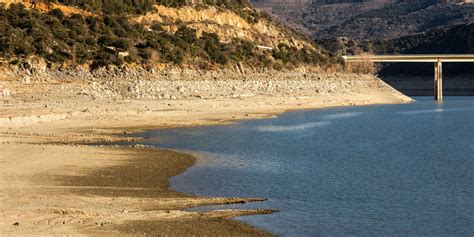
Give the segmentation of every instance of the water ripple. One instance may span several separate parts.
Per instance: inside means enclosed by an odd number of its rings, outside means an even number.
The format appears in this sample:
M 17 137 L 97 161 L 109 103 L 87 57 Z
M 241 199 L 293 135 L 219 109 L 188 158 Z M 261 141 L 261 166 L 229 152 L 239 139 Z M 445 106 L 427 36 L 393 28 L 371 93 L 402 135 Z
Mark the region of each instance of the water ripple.
M 344 113 L 338 113 L 324 116 L 323 118 L 327 120 L 333 120 L 337 119 L 350 118 L 359 116 L 363 114 L 362 112 L 346 112 Z
M 428 114 L 435 113 L 455 112 L 472 111 L 474 111 L 474 109 L 472 108 L 456 108 L 448 109 L 442 108 L 438 108 L 436 109 L 417 110 L 409 111 L 402 111 L 398 112 L 399 114 L 408 115 Z
M 320 122 L 306 123 L 288 126 L 264 126 L 256 127 L 257 131 L 264 132 L 290 132 L 301 131 L 314 128 L 318 128 L 325 127 L 331 124 L 331 122 L 327 121 L 322 121 Z

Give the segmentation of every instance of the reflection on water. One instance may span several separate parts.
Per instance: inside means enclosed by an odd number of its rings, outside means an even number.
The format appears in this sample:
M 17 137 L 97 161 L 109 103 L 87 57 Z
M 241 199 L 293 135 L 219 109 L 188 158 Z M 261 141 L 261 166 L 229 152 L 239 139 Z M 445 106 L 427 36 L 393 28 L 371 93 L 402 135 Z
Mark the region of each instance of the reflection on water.
M 257 131 L 266 132 L 293 132 L 298 131 L 311 129 L 315 128 L 328 126 L 331 123 L 327 121 L 324 121 L 320 122 L 316 122 L 299 124 L 295 125 L 285 126 L 260 126 L 256 128 Z
M 289 113 L 275 119 L 247 121 L 231 125 L 163 130 L 145 133 L 151 144 L 161 147 L 189 150 L 206 154 L 208 162 L 200 162 L 183 174 L 172 179 L 172 185 L 175 190 L 211 196 L 269 197 L 269 202 L 241 205 L 235 205 L 229 208 L 269 208 L 282 210 L 278 214 L 236 218 L 284 236 L 472 236 L 474 228 L 474 99 L 469 97 L 447 98 L 443 104 L 436 103 L 430 98 L 418 98 L 418 102 L 412 104 L 330 109 Z
M 435 109 L 428 109 L 422 110 L 406 111 L 402 111 L 398 112 L 401 114 L 410 115 L 424 114 L 433 113 L 438 113 L 457 112 L 470 112 L 474 111 L 474 108 L 451 108 L 447 109 L 443 108 L 439 108 Z
M 363 114 L 362 112 L 347 112 L 343 113 L 339 113 L 331 114 L 323 116 L 323 119 L 330 120 L 337 119 L 341 119 L 354 117 L 359 116 Z

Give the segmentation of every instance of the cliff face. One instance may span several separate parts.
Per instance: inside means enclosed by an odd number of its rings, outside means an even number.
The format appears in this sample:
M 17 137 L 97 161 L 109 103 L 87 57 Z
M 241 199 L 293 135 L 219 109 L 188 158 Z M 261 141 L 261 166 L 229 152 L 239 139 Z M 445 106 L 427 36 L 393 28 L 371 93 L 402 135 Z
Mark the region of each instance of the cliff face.
M 180 8 L 173 8 L 162 6 L 155 6 L 153 11 L 146 14 L 133 18 L 134 21 L 150 26 L 154 24 L 161 24 L 164 29 L 170 32 L 176 32 L 181 25 L 185 25 L 196 30 L 199 38 L 204 33 L 216 33 L 221 41 L 228 42 L 236 38 L 247 40 L 254 42 L 258 45 L 275 48 L 281 43 L 300 48 L 306 47 L 313 48 L 313 46 L 303 39 L 296 37 L 287 32 L 282 31 L 282 28 L 265 18 L 261 18 L 255 22 L 250 22 L 238 15 L 234 12 L 213 7 L 202 9 L 198 9 L 192 6 L 188 6 Z

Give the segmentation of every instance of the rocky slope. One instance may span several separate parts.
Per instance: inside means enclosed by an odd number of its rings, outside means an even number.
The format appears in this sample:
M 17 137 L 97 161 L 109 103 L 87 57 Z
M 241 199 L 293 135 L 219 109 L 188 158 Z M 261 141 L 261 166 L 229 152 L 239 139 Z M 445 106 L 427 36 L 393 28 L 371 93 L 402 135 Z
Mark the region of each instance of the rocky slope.
M 292 10 L 288 11 L 279 7 L 281 3 L 270 0 L 254 1 L 257 6 L 270 11 L 285 21 L 298 26 L 298 28 L 314 38 L 319 39 L 341 37 L 345 37 L 361 39 L 387 39 L 400 37 L 406 35 L 424 32 L 433 28 L 442 28 L 458 24 L 465 23 L 474 22 L 474 5 L 469 1 L 456 1 L 420 0 L 408 1 L 374 0 L 363 1 L 349 0 L 333 1 L 329 0 L 305 1 L 301 3 L 293 3 Z
M 1 71 L 0 84 L 0 97 L 16 96 L 17 91 L 7 86 L 12 81 L 19 82 L 23 85 L 33 85 L 66 81 L 76 81 L 88 83 L 86 87 L 72 87 L 64 86 L 61 93 L 65 96 L 80 95 L 96 99 L 111 99 L 115 100 L 134 99 L 169 100 L 185 99 L 190 100 L 243 98 L 259 96 L 270 96 L 287 97 L 321 95 L 329 95 L 333 93 L 349 93 L 356 88 L 377 88 L 378 79 L 373 76 L 341 73 L 321 73 L 317 74 L 309 72 L 292 70 L 287 72 L 271 71 L 248 71 L 243 75 L 239 70 L 199 70 L 175 68 L 171 69 L 155 70 L 116 68 L 112 70 L 101 69 L 93 71 L 73 69 L 69 70 L 49 70 L 38 61 L 27 68 L 10 67 L 9 69 Z
M 361 40 L 342 37 L 330 40 L 318 40 L 318 42 L 329 50 L 339 55 L 354 55 L 363 52 L 371 52 L 375 54 L 474 54 L 474 23 L 472 24 L 463 24 L 444 29 L 436 29 L 421 33 L 388 40 Z M 380 73 L 382 75 L 393 75 L 398 74 L 411 75 L 433 75 L 433 69 L 431 64 L 389 64 L 382 67 Z M 467 64 L 461 64 L 452 63 L 444 65 L 444 75 L 474 75 L 474 68 Z
M 167 1 L 155 0 L 111 3 L 107 1 L 45 1 L 26 1 L 22 4 L 10 3 L 0 10 L 0 58 L 15 64 L 32 56 L 38 56 L 45 59 L 49 67 L 89 66 L 93 69 L 111 65 L 126 65 L 138 67 L 161 68 L 173 66 L 207 69 L 233 67 L 237 64 L 249 65 L 253 67 L 282 69 L 302 66 L 324 66 L 335 62 L 334 58 L 310 41 L 274 20 L 270 17 L 254 9 L 247 0 L 233 1 L 219 0 L 210 2 L 204 1 Z
M 281 43 L 300 48 L 308 47 L 313 48 L 312 44 L 284 28 L 265 18 L 250 22 L 233 11 L 227 11 L 214 7 L 201 9 L 191 6 L 187 6 L 179 8 L 173 8 L 160 5 L 154 6 L 154 11 L 133 18 L 133 20 L 148 26 L 155 24 L 161 24 L 163 28 L 169 32 L 176 32 L 181 25 L 185 25 L 197 31 L 198 38 L 204 33 L 216 33 L 221 41 L 229 42 L 236 38 L 252 41 L 258 45 L 275 48 Z
M 334 39 L 317 40 L 318 43 L 329 50 L 339 55 L 352 55 L 364 52 L 371 52 L 377 54 L 470 54 L 474 53 L 474 23 L 458 25 L 448 28 L 428 30 L 427 32 L 420 33 L 387 40 L 365 40 L 353 39 L 345 37 L 338 37 Z

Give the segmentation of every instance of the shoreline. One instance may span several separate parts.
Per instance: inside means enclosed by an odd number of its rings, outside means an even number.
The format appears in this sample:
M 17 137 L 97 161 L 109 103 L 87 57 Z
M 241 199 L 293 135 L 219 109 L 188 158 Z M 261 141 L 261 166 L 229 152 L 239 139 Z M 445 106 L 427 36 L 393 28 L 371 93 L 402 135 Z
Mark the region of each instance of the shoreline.
M 204 214 L 180 211 L 184 209 L 197 206 L 243 203 L 265 201 L 265 199 L 251 198 L 225 198 L 199 197 L 171 190 L 168 186 L 168 179 L 183 172 L 194 164 L 195 159 L 187 154 L 152 148 L 107 147 L 23 144 L 10 146 L 8 150 L 5 145 L 0 145 L 1 150 L 8 156 L 17 156 L 23 161 L 28 158 L 22 155 L 20 150 L 35 151 L 34 157 L 42 162 L 41 169 L 49 170 L 32 174 L 31 178 L 26 179 L 15 176 L 15 182 L 9 181 L 9 186 L 2 182 L 2 218 L 0 223 L 2 234 L 11 235 L 49 234 L 98 235 L 146 234 L 161 233 L 169 235 L 179 231 L 185 233 L 193 233 L 193 230 L 180 225 L 189 220 L 200 226 L 212 226 L 217 222 L 224 222 L 219 231 L 223 234 L 236 234 L 226 226 L 230 225 L 236 226 L 230 218 L 243 215 L 272 214 L 273 210 L 254 210 L 214 212 Z M 80 169 L 64 170 L 55 163 L 59 159 L 58 152 L 66 152 L 77 160 L 84 162 L 92 155 L 101 160 L 107 160 L 108 165 L 100 164 L 73 165 L 71 161 L 67 162 L 67 167 L 76 166 L 89 169 L 82 173 Z M 268 234 L 247 225 L 239 225 L 239 231 L 248 234 L 265 236 Z M 147 225 L 149 229 L 135 229 L 143 224 Z M 156 155 L 165 156 L 172 159 L 157 159 Z M 162 222 L 167 222 L 174 229 L 168 229 Z M 119 160 L 109 157 L 110 152 L 113 156 L 119 156 Z M 28 167 L 30 175 L 36 168 Z M 23 185 L 20 191 L 14 186 Z M 10 198 L 4 198 L 6 193 Z M 29 185 L 21 184 L 26 181 Z M 167 171 L 164 175 L 163 169 Z
M 341 92 L 328 95 L 269 96 L 259 95 L 251 97 L 196 100 L 118 100 L 92 99 L 77 95 L 65 96 L 59 89 L 68 85 L 63 83 L 34 85 L 42 88 L 43 93 L 49 93 L 46 98 L 29 98 L 29 88 L 14 82 L 9 85 L 16 90 L 16 96 L 4 98 L 0 120 L 5 114 L 9 115 L 9 124 L 0 126 L 0 159 L 4 165 L 0 177 L 2 192 L 1 198 L 3 215 L 0 223 L 0 227 L 7 235 L 22 235 L 30 233 L 46 234 L 76 234 L 97 235 L 106 234 L 115 235 L 159 232 L 167 234 L 202 235 L 216 233 L 226 235 L 251 235 L 266 236 L 272 234 L 230 219 L 235 216 L 257 214 L 270 214 L 273 210 L 228 211 L 205 213 L 191 213 L 180 210 L 192 206 L 260 201 L 265 199 L 195 197 L 188 194 L 177 193 L 169 189 L 169 178 L 184 172 L 196 159 L 189 155 L 161 149 L 90 146 L 76 144 L 110 142 L 124 140 L 141 140 L 126 134 L 150 129 L 223 124 L 238 120 L 266 118 L 294 110 L 315 109 L 339 106 L 350 106 L 376 104 L 407 103 L 412 100 L 396 92 L 374 78 L 373 87 L 354 88 L 352 93 Z M 142 175 L 160 173 L 160 181 L 151 179 L 154 175 Z M 65 117 L 42 116 L 50 114 L 65 114 Z M 194 228 L 201 225 L 209 228 Z M 132 163 L 140 160 L 145 163 Z M 72 82 L 71 87 L 78 86 Z M 39 119 L 33 119 L 40 114 Z

